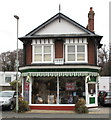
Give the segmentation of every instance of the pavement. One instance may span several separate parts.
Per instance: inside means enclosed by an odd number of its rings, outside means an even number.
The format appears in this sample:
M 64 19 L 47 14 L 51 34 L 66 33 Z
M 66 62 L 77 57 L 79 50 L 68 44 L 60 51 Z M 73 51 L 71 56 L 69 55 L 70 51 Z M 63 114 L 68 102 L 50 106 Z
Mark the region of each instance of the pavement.
M 89 111 L 89 113 L 85 114 L 80 114 L 76 113 L 73 111 L 65 111 L 57 110 L 59 111 L 55 110 L 34 110 L 28 111 L 24 113 L 16 113 L 12 111 L 3 111 L 2 114 L 2 118 L 94 118 L 92 119 L 97 118 L 110 118 L 110 108 L 90 108 Z
M 78 114 L 73 111 L 69 111 L 57 110 L 30 110 L 32 111 L 28 111 L 24 113 L 70 113 L 68 114 L 72 113 L 70 114 L 74 113 L 72 114 Z M 90 108 L 89 111 L 88 115 L 89 114 L 109 114 L 110 112 L 110 108 Z

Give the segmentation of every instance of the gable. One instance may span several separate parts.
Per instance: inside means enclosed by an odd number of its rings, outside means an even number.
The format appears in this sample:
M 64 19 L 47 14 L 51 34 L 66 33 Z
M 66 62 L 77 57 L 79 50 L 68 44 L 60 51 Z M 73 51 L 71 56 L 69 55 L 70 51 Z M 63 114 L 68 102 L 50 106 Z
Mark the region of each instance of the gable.
M 67 34 L 71 34 L 76 35 L 81 34 L 85 35 L 84 34 L 88 35 L 86 34 L 94 35 L 94 33 L 89 30 L 81 25 L 74 21 L 68 17 L 61 13 L 59 13 L 57 14 L 42 24 L 27 34 L 26 36 L 30 36 L 45 35 L 55 35 L 60 34 L 58 35 L 64 34 L 62 35 Z
M 34 34 L 32 35 L 41 35 L 46 34 L 44 35 L 49 34 L 86 34 L 86 32 L 81 29 L 75 25 L 74 25 L 68 21 L 62 18 L 58 18 L 56 19 L 41 29 Z

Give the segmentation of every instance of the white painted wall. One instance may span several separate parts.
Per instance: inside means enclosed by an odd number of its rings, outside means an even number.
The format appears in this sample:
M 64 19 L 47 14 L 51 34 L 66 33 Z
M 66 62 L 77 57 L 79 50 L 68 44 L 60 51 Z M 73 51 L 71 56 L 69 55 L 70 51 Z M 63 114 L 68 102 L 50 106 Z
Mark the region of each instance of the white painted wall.
M 64 19 L 61 18 L 59 23 L 59 19 L 54 20 L 54 21 L 47 25 L 36 33 L 35 34 L 35 35 L 50 34 L 86 34 L 86 32 L 85 32 L 79 28 L 69 22 Z
M 98 83 L 99 81 L 98 85 L 99 83 L 99 90 L 109 91 L 110 90 L 111 92 L 111 77 L 99 77 L 98 81 L 99 79 Z
M 16 72 L 0 72 L 0 86 L 10 86 L 10 84 L 5 82 L 5 78 L 7 77 L 11 77 L 11 82 L 15 80 L 16 78 Z M 21 74 L 19 73 L 18 73 L 19 75 Z

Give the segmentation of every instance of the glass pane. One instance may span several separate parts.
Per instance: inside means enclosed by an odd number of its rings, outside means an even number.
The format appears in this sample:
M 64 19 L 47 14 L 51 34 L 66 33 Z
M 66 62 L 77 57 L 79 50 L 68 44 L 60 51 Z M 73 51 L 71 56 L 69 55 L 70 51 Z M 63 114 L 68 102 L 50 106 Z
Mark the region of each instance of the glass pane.
M 68 57 L 68 61 L 75 61 L 75 55 L 73 54 L 69 54 Z
M 59 96 L 60 100 L 60 104 L 75 104 L 77 101 L 79 97 L 81 97 L 85 98 L 85 78 L 83 77 L 60 77 L 60 81 L 59 86 L 60 84 L 59 91 L 60 89 L 59 93 L 60 97 Z
M 11 81 L 11 77 L 5 77 L 5 81 L 6 83 L 10 83 Z
M 85 46 L 83 45 L 78 45 L 77 48 L 77 52 L 85 52 Z
M 56 78 L 52 77 L 33 77 L 32 80 L 33 78 L 32 85 L 32 104 L 56 104 L 57 94 Z
M 42 53 L 42 46 L 35 46 L 34 53 Z
M 51 53 L 51 46 L 44 46 L 44 53 Z
M 34 57 L 34 61 L 42 61 L 42 55 L 40 54 L 36 54 Z
M 85 55 L 83 54 L 78 54 L 77 57 L 77 61 L 85 61 Z
M 51 54 L 45 54 L 44 57 L 44 61 L 51 61 Z
M 95 84 L 88 84 L 88 90 L 89 94 L 94 94 L 96 89 L 95 88 Z
M 75 52 L 75 46 L 68 46 L 68 53 L 73 52 Z

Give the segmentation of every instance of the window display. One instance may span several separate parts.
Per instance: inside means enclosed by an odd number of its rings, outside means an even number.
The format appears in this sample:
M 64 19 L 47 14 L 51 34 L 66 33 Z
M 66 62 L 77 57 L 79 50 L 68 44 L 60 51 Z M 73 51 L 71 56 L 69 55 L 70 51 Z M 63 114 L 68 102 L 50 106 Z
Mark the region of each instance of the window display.
M 85 88 L 85 84 L 84 77 L 61 77 L 60 80 L 60 89 L 59 87 L 60 91 L 60 104 L 75 104 L 77 100 L 78 97 L 86 97 L 84 96 Z
M 75 104 L 78 98 L 79 97 L 83 97 L 85 98 L 84 94 L 85 92 L 85 84 L 84 77 L 59 77 L 59 81 L 57 81 L 57 78 L 55 77 L 33 77 L 32 84 L 32 104 L 58 104 L 56 103 L 63 104 Z M 59 95 L 57 95 L 57 91 L 59 90 Z M 57 82 L 59 82 L 59 86 L 57 86 L 58 83 Z M 57 101 L 58 99 L 58 103 Z
M 56 93 L 57 95 L 56 90 L 57 92 L 56 83 L 56 78 L 52 77 L 46 77 L 48 78 L 40 77 L 35 77 L 33 78 L 32 89 L 32 104 L 55 104 L 56 102 L 55 103 L 56 99 L 55 101 L 56 97 Z

